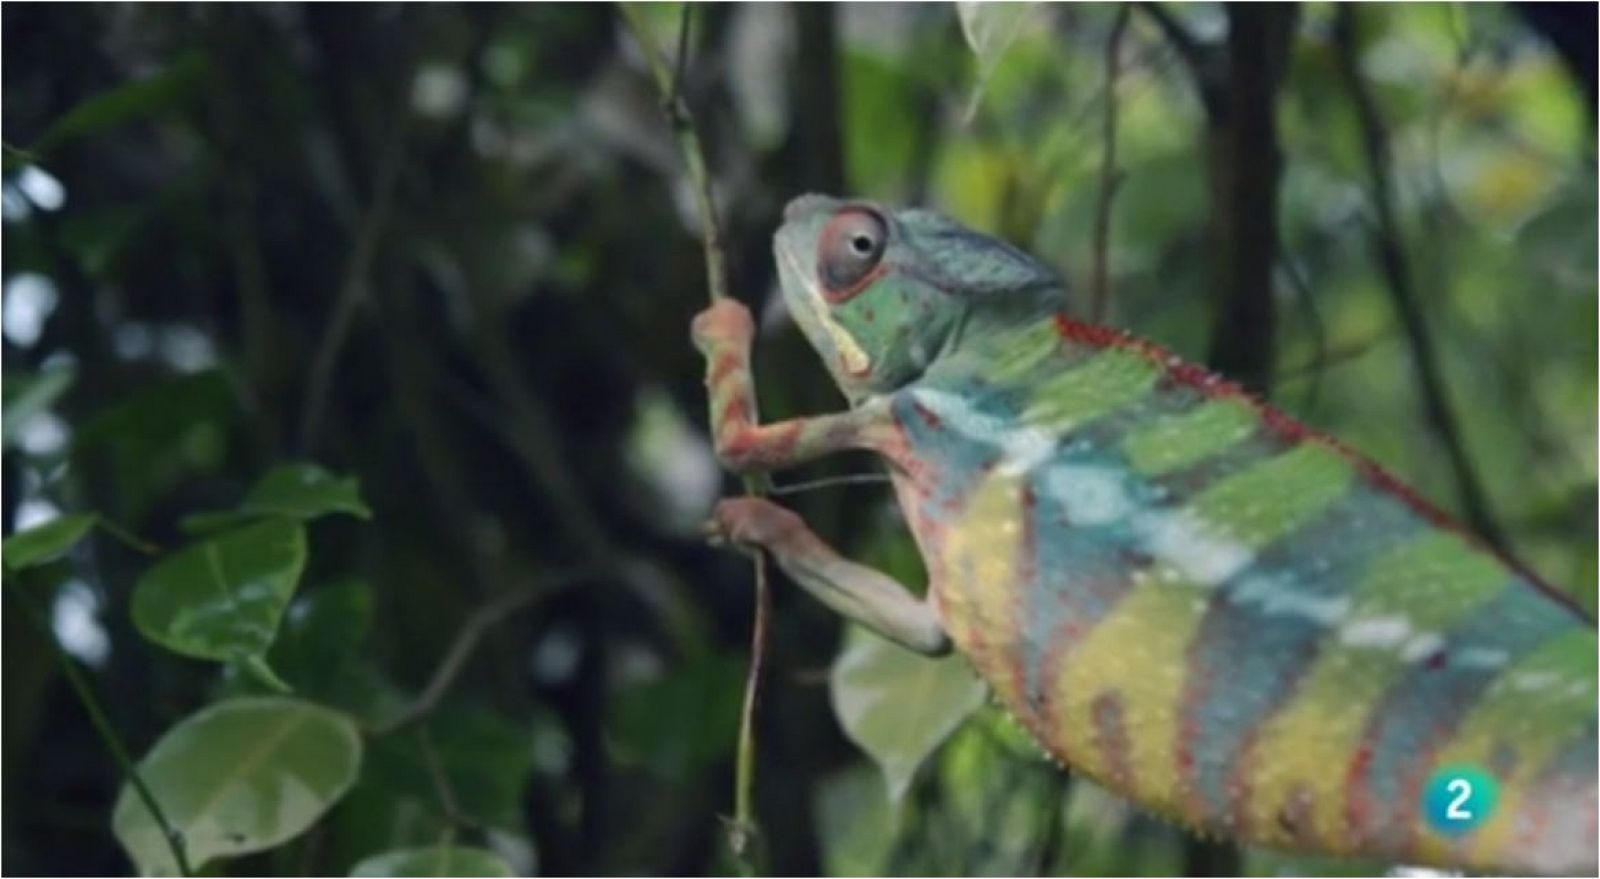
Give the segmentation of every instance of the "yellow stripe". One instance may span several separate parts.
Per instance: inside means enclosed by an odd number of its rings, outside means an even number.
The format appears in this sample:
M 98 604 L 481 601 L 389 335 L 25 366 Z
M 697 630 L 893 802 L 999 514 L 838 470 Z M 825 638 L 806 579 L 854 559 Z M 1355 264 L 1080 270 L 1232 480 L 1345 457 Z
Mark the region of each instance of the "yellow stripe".
M 1595 671 L 1596 633 L 1586 628 L 1575 628 L 1571 633 L 1552 640 L 1502 671 L 1463 723 L 1454 740 L 1439 753 L 1435 766 L 1472 765 L 1495 776 L 1500 788 L 1500 800 L 1494 815 L 1469 838 L 1477 863 L 1497 862 L 1498 855 L 1519 844 L 1516 820 L 1541 773 L 1563 749 L 1595 722 L 1596 686 Z M 1450 849 L 1446 841 L 1429 832 L 1420 836 L 1421 852 L 1435 857 Z M 1499 762 L 1510 760 L 1510 773 L 1502 775 Z
M 1160 561 L 1069 657 L 1057 688 L 1058 726 L 1070 756 L 1101 778 L 1109 770 L 1096 746 L 1092 704 L 1102 693 L 1120 694 L 1135 781 L 1133 793 L 1147 806 L 1179 818 L 1186 803 L 1174 759 L 1187 666 L 1186 653 L 1200 626 L 1213 591 L 1204 584 L 1196 584 L 1181 576 L 1173 565 Z M 1176 521 L 1195 522 L 1195 533 L 1176 535 L 1176 549 L 1201 558 L 1209 552 L 1205 546 L 1183 547 L 1182 541 L 1217 541 L 1219 545 L 1254 551 L 1287 533 L 1347 492 L 1351 468 L 1343 459 L 1318 446 L 1302 446 L 1260 463 L 1205 490 L 1188 508 L 1168 513 Z
M 996 473 L 983 481 L 970 495 L 963 515 L 949 528 L 944 543 L 943 560 L 945 581 L 941 586 L 940 604 L 952 638 L 969 655 L 1002 698 L 1013 705 L 1020 704 L 1021 693 L 1016 686 L 1010 662 L 1020 655 L 1018 613 L 1021 597 L 1018 564 L 1023 548 L 1025 529 L 1021 477 Z
M 1492 559 L 1472 551 L 1454 534 L 1434 532 L 1398 547 L 1374 561 L 1355 594 L 1340 629 L 1328 632 L 1324 646 L 1290 701 L 1264 725 L 1243 765 L 1250 771 L 1249 823 L 1257 838 L 1270 845 L 1304 842 L 1280 823 L 1280 816 L 1293 811 L 1309 816 L 1309 826 L 1298 828 L 1300 834 L 1310 833 L 1335 852 L 1349 851 L 1352 841 L 1345 827 L 1347 770 L 1372 715 L 1385 693 L 1411 661 L 1422 659 L 1405 651 L 1443 642 L 1441 634 L 1510 585 L 1506 571 Z
M 1122 792 L 1135 795 L 1144 806 L 1180 819 L 1182 800 L 1173 755 L 1178 732 L 1180 700 L 1186 677 L 1185 651 L 1200 623 L 1209 592 L 1163 571 L 1142 573 L 1133 592 L 1090 632 L 1084 643 L 1072 653 L 1058 679 L 1055 703 L 1058 707 L 1056 729 L 1072 762 L 1096 778 L 1107 779 L 1110 768 L 1097 744 L 1092 705 L 1101 694 L 1116 694 L 1121 701 L 1134 790 Z

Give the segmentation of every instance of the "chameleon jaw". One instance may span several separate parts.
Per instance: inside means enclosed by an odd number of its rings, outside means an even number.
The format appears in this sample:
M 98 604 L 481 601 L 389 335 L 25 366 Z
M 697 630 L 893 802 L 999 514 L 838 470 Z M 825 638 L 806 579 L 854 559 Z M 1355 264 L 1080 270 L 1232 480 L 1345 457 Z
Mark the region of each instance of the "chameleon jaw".
M 800 271 L 795 259 L 787 249 L 780 249 L 780 255 L 794 277 L 800 280 L 810 302 L 809 310 L 827 335 L 846 371 L 853 376 L 865 377 L 871 370 L 871 359 L 852 335 L 832 317 L 829 311 L 829 305 L 814 280 Z

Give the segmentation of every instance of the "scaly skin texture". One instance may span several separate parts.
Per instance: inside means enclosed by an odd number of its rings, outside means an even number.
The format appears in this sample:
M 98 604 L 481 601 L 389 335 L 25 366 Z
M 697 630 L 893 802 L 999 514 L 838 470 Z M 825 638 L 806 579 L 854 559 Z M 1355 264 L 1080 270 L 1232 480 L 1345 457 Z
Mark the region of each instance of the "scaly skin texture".
M 792 576 L 831 604 L 919 650 L 941 649 L 941 629 L 993 688 L 998 698 L 1054 757 L 1147 808 L 1196 829 L 1285 849 L 1504 872 L 1595 873 L 1596 823 L 1596 638 L 1592 623 L 1532 576 L 1489 551 L 1369 461 L 1158 347 L 1071 319 L 1059 284 L 1028 256 L 934 215 L 807 195 L 791 204 L 775 246 L 788 306 L 852 405 L 845 413 L 759 426 L 748 374 L 749 316 L 726 302 L 697 318 L 695 337 L 706 354 L 719 453 L 736 470 L 774 469 L 850 447 L 881 453 L 930 575 L 931 619 L 880 588 L 852 592 L 853 572 L 793 516 L 765 501 L 728 502 L 717 515 L 725 535 L 768 548 Z M 1423 787 L 1441 767 L 1476 765 L 1499 780 L 1500 806 L 1482 827 L 1454 841 L 1431 831 L 1423 813 Z M 847 252 L 862 229 L 879 251 Z

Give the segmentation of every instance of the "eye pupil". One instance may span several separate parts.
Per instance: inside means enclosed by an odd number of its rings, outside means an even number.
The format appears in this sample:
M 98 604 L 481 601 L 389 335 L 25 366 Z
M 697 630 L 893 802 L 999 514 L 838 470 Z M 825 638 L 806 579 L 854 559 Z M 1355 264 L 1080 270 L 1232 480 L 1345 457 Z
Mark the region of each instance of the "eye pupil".
M 844 298 L 855 295 L 871 280 L 883 259 L 890 233 L 887 221 L 875 210 L 864 207 L 850 207 L 833 217 L 820 233 L 817 275 L 826 291 Z M 843 298 L 836 298 L 829 301 L 838 302 Z

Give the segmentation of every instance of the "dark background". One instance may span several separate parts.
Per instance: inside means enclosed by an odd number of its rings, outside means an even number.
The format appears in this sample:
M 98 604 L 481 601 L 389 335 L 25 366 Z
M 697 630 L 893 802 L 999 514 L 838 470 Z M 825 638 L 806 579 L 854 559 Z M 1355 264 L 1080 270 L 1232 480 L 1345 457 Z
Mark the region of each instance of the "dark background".
M 707 297 L 689 190 L 654 88 L 610 5 L 5 5 L 4 14 L 5 532 L 72 510 L 97 510 L 161 548 L 181 545 L 184 514 L 229 506 L 273 463 L 306 459 L 357 477 L 374 519 L 316 522 L 302 594 L 347 587 L 359 609 L 310 636 L 331 679 L 316 695 L 358 714 L 391 706 L 422 686 L 475 607 L 577 572 L 492 629 L 430 724 L 466 816 L 441 806 L 409 738 L 374 743 L 361 785 L 313 830 L 276 851 L 212 867 L 224 873 L 336 873 L 379 848 L 432 842 L 448 826 L 542 873 L 700 873 L 725 869 L 719 816 L 731 810 L 732 758 L 751 607 L 749 563 L 702 546 L 695 526 L 721 490 L 704 438 L 704 396 L 686 325 Z M 1212 364 L 1370 454 L 1592 608 L 1595 602 L 1595 349 L 1594 6 L 1138 7 L 1127 16 L 1115 103 L 1120 181 L 1104 247 L 1094 244 L 1103 182 L 1106 46 L 1118 6 L 1038 7 L 988 23 L 1008 38 L 974 48 L 953 6 L 714 6 L 696 10 L 682 90 L 704 129 L 737 295 L 761 310 L 773 299 L 769 236 L 788 197 L 814 190 L 932 205 L 1033 250 L 1084 292 L 1104 259 L 1112 322 Z M 893 824 L 874 773 L 835 722 L 825 673 L 841 642 L 839 621 L 779 581 L 771 676 L 760 727 L 759 812 L 775 872 L 1121 872 L 1232 869 L 1241 855 L 1135 816 L 1016 748 L 984 712 L 939 753 Z M 120 774 L 8 586 L 4 616 L 4 868 L 10 873 L 121 874 L 130 869 L 108 826 Z M 246 685 L 212 665 L 164 655 L 132 629 L 127 596 L 149 558 L 97 537 L 30 585 L 136 755 L 198 706 Z M 787 499 L 844 551 L 916 579 L 916 561 L 879 485 L 849 485 Z M 766 417 L 836 409 L 839 399 L 784 316 L 767 309 L 757 360 Z M 12 410 L 32 381 L 69 367 L 71 385 L 43 411 Z M 669 54 L 680 18 L 669 6 L 647 10 Z M 1251 872 L 1293 870 L 1284 860 L 1246 852 Z M 867 462 L 843 460 L 792 478 L 863 471 Z

